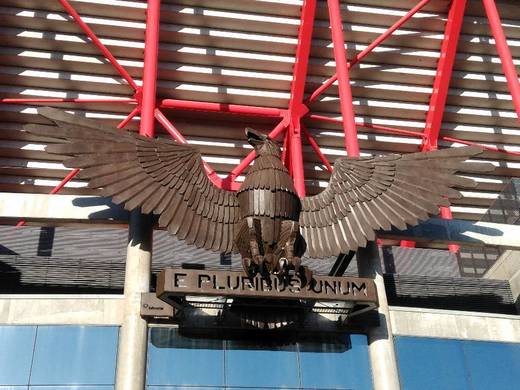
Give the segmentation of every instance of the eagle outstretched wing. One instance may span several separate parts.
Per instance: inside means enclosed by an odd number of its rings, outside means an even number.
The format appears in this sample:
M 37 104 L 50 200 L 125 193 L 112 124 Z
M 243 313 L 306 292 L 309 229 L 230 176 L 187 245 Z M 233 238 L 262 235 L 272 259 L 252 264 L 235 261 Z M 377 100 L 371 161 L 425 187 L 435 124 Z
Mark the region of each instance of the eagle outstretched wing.
M 38 113 L 54 121 L 59 126 L 25 125 L 25 130 L 36 135 L 53 138 L 58 143 L 47 145 L 46 152 L 68 156 L 64 161 L 65 166 L 71 168 L 81 168 L 78 177 L 89 180 L 88 184 L 89 188 L 100 188 L 103 195 L 112 198 L 115 203 L 124 205 L 125 209 L 130 210 L 140 207 L 143 213 L 159 214 L 159 226 L 164 227 L 178 238 L 198 247 L 223 252 L 232 252 L 236 225 L 240 217 L 240 211 L 235 193 L 220 189 L 213 185 L 204 172 L 200 153 L 191 146 L 177 143 L 172 140 L 148 138 L 126 131 L 120 131 L 101 125 L 95 121 L 76 117 L 56 109 L 45 107 L 38 109 Z
M 302 200 L 302 210 L 300 217 L 301 232 L 307 243 L 307 255 L 311 257 L 335 256 L 365 246 L 367 242 L 375 239 L 375 231 L 380 229 L 389 230 L 392 225 L 400 229 L 405 229 L 407 224 L 414 225 L 434 214 L 438 214 L 439 206 L 450 206 L 449 198 L 461 198 L 461 193 L 452 187 L 473 187 L 477 184 L 472 179 L 456 176 L 455 172 L 488 172 L 494 169 L 493 164 L 465 162 L 466 159 L 482 152 L 482 148 L 471 146 L 467 147 L 445 149 L 426 153 L 415 153 L 404 155 L 393 154 L 384 156 L 355 158 L 339 158 L 334 165 L 334 170 L 327 188 L 317 195 L 306 197 Z

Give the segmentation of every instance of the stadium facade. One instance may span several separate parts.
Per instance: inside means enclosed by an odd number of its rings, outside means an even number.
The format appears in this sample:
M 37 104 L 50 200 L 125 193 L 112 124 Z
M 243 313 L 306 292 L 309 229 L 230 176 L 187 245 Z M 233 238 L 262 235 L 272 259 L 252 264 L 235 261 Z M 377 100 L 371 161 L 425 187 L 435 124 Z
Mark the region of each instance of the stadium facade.
M 245 1 L 169 0 L 127 1 L 69 0 L 4 0 L 1 5 L 0 140 L 0 390 L 68 390 L 281 389 L 514 389 L 520 378 L 520 232 L 519 223 L 520 87 L 516 69 L 520 60 L 520 8 L 515 0 L 354 0 L 350 1 L 276 0 Z M 417 152 L 479 144 L 485 151 L 472 161 L 493 163 L 493 173 L 467 175 L 478 183 L 436 218 L 404 231 L 378 232 L 378 240 L 359 251 L 334 258 L 303 260 L 320 277 L 345 281 L 369 277 L 377 289 L 377 309 L 351 299 L 342 307 L 319 302 L 304 309 L 300 302 L 266 307 L 260 296 L 251 300 L 185 295 L 181 301 L 164 299 L 164 270 L 172 268 L 187 273 L 230 274 L 241 269 L 240 256 L 194 249 L 157 228 L 155 219 L 117 207 L 62 164 L 63 157 L 44 153 L 44 146 L 53 140 L 24 132 L 25 124 L 53 125 L 35 111 L 41 105 L 61 108 L 76 115 L 151 137 L 167 137 L 199 147 L 209 176 L 218 187 L 235 190 L 252 158 L 243 130 L 248 125 L 279 140 L 299 195 L 318 193 L 328 180 L 332 164 L 336 157 Z

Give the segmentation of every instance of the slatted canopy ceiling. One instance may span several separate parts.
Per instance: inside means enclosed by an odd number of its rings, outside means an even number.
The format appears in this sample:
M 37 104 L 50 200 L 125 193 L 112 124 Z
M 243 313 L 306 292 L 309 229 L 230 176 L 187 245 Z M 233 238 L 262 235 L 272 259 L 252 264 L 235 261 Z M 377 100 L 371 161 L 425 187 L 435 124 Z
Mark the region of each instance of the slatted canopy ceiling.
M 291 0 L 240 1 L 236 0 L 162 0 L 161 10 L 158 97 L 287 108 L 300 18 L 301 1 Z M 99 98 L 132 98 L 132 90 L 89 41 L 57 1 L 3 0 L 0 9 L 0 43 L 2 54 L 0 69 L 0 97 Z M 422 132 L 444 31 L 449 0 L 433 0 L 350 72 L 356 116 L 359 121 Z M 440 135 L 476 142 L 515 152 L 520 150 L 520 123 L 516 117 L 501 66 L 480 0 L 469 0 Z M 19 131 L 24 123 L 43 123 L 43 119 L 35 115 L 34 105 L 0 104 L 0 191 L 47 193 L 68 173 L 61 163 L 43 152 L 45 141 Z M 204 156 L 220 174 L 228 173 L 250 150 L 243 134 L 245 125 L 268 131 L 277 123 L 271 120 L 235 115 L 163 110 L 191 143 L 199 146 Z M 70 2 L 139 84 L 142 72 L 146 1 L 75 0 Z M 352 58 L 418 2 L 406 0 L 355 0 L 342 3 L 343 17 L 348 56 Z M 452 208 L 455 218 L 479 219 L 496 197 L 507 180 L 520 172 L 520 156 L 487 151 L 475 161 L 492 161 L 498 167 L 493 174 L 475 177 L 479 184 Z M 326 3 L 319 2 L 313 37 L 307 92 L 311 92 L 335 72 Z M 370 128 L 358 127 L 361 154 L 418 152 L 421 139 L 373 132 Z M 116 124 L 126 117 L 134 106 L 124 103 L 57 104 L 78 114 Z M 330 161 L 345 154 L 341 126 L 307 119 L 307 125 Z M 520 64 L 520 9 L 514 0 L 497 3 L 515 64 Z M 315 193 L 330 176 L 308 146 L 304 145 L 307 192 Z M 337 87 L 333 86 L 311 106 L 314 113 L 340 118 Z M 63 193 L 91 193 L 80 180 L 74 180 L 63 189 Z M 440 147 L 459 146 L 441 140 Z M 157 124 L 158 136 L 166 136 Z M 138 128 L 135 120 L 129 127 Z

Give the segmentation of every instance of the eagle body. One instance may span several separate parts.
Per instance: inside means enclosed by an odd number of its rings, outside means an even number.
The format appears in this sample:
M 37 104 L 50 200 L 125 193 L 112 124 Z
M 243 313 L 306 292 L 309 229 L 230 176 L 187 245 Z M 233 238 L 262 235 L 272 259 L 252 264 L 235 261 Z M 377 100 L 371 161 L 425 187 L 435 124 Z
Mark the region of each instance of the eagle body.
M 244 268 L 250 271 L 252 266 L 261 270 L 265 267 L 268 272 L 281 271 L 280 260 L 282 259 L 289 265 L 299 267 L 300 258 L 305 251 L 305 242 L 299 231 L 299 221 L 301 209 L 301 202 L 294 187 L 293 181 L 286 167 L 282 164 L 280 150 L 278 146 L 271 142 L 266 142 L 265 138 L 260 134 L 248 129 L 247 133 L 249 141 L 255 146 L 255 139 L 261 144 L 256 149 L 257 156 L 253 164 L 249 169 L 237 193 L 241 218 L 235 239 L 235 245 L 244 259 Z
M 456 173 L 482 173 L 494 170 L 492 163 L 466 161 L 481 153 L 482 148 L 474 146 L 444 149 L 426 153 L 394 154 L 354 158 L 346 157 L 337 158 L 327 187 L 319 194 L 299 199 L 288 171 L 282 163 L 280 147 L 266 136 L 251 129 L 246 129 L 247 140 L 255 149 L 256 157 L 237 193 L 217 188 L 206 175 L 200 153 L 195 147 L 161 138 L 147 138 L 128 131 L 119 131 L 95 121 L 68 114 L 60 110 L 45 107 L 37 109 L 40 114 L 58 126 L 26 125 L 23 129 L 48 141 L 47 152 L 64 156 L 65 167 L 81 169 L 79 178 L 88 180 L 88 187 L 100 189 L 102 194 L 129 210 L 140 208 L 142 212 L 159 215 L 158 225 L 188 244 L 218 252 L 240 252 L 245 270 L 251 275 L 257 272 L 283 274 L 292 269 L 302 273 L 301 256 L 320 258 L 356 250 L 375 238 L 375 231 L 395 228 L 404 229 L 437 214 L 440 206 L 450 206 L 449 199 L 462 197 L 457 188 L 473 188 L 477 182 Z

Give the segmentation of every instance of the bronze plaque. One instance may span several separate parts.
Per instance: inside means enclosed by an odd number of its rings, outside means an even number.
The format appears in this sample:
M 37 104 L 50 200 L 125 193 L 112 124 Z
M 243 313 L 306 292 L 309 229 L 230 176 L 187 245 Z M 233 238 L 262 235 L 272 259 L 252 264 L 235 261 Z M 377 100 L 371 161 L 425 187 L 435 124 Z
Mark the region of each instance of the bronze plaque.
M 298 277 L 294 276 L 286 282 L 272 275 L 270 281 L 258 276 L 251 279 L 242 272 L 230 271 L 199 270 L 176 268 L 167 268 L 159 273 L 157 281 L 157 297 L 166 301 L 170 296 L 184 296 L 189 295 L 261 298 L 326 301 L 340 301 L 360 303 L 369 303 L 377 305 L 377 294 L 375 284 L 372 279 L 349 277 L 314 276 L 310 283 L 303 284 Z

